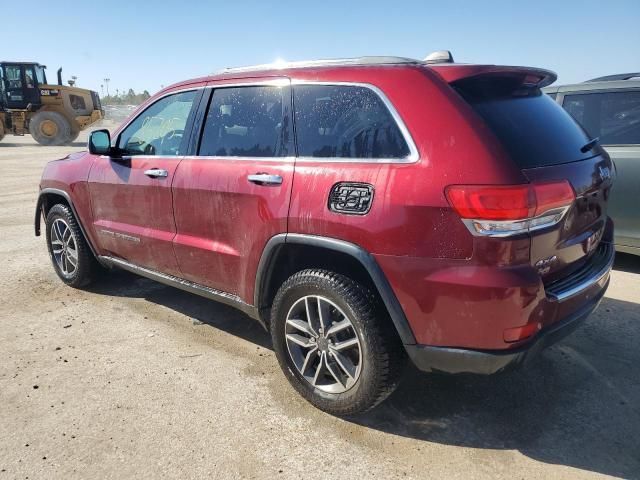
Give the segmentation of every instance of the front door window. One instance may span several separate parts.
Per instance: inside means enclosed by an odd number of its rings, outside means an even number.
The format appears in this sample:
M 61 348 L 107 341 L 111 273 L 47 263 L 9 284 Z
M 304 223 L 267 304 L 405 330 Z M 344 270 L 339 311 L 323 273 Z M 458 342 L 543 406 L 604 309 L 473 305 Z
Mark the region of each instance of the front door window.
M 134 119 L 120 134 L 117 145 L 124 155 L 132 156 L 136 155 L 157 156 L 174 156 L 183 154 L 186 143 L 184 132 L 197 93 L 196 89 L 167 96 L 157 101 Z

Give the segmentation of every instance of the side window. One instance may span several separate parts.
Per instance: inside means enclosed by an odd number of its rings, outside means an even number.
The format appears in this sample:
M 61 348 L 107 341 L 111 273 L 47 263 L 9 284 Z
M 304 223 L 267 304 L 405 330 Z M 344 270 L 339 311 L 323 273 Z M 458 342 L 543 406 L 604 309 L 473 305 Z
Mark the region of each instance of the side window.
M 5 70 L 6 79 L 8 83 L 8 88 L 13 89 L 21 89 L 23 85 L 22 86 L 21 71 L 21 67 L 17 66 L 6 66 Z
M 285 145 L 286 127 L 284 123 L 282 89 L 274 86 L 257 86 L 253 87 L 233 87 L 214 89 L 204 126 L 199 152 L 200 156 L 259 157 L 278 157 L 287 155 Z
M 410 154 L 409 148 L 399 128 L 390 112 L 375 92 L 368 88 L 356 86 L 322 85 L 295 85 L 294 90 L 294 106 L 298 151 L 298 155 L 309 157 L 371 158 L 402 159 Z
M 120 134 L 117 145 L 125 155 L 155 155 L 170 156 L 182 154 L 181 146 L 183 142 L 184 130 L 193 107 L 194 100 L 198 92 L 194 90 L 171 95 L 162 98 L 147 108 L 132 121 Z
M 600 142 L 604 145 L 615 145 L 640 144 L 640 91 L 618 91 L 620 92 L 591 93 L 564 95 L 563 107 L 584 127 L 591 136 L 600 138 Z
M 33 67 L 29 66 L 30 67 L 25 67 L 25 78 L 26 88 L 35 88 L 35 76 L 34 72 Z
M 547 93 L 547 95 L 555 101 L 557 96 L 557 93 Z

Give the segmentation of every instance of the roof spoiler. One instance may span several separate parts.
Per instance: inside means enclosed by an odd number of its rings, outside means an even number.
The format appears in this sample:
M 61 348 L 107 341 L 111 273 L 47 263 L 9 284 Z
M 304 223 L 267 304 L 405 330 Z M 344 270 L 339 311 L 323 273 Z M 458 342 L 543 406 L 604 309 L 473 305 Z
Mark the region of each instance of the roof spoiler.
M 483 65 L 472 65 L 455 64 L 451 65 L 433 65 L 432 68 L 449 83 L 475 78 L 484 78 L 492 76 L 522 76 L 522 84 L 526 86 L 542 88 L 551 84 L 556 81 L 558 75 L 554 72 L 549 70 L 529 67 L 509 66 Z

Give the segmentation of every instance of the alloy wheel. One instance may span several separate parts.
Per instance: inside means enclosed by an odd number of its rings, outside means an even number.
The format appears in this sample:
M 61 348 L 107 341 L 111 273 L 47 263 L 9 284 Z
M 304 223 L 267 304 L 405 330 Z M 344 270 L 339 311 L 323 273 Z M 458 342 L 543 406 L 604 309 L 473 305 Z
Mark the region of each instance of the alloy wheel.
M 67 277 L 72 276 L 77 269 L 78 265 L 78 250 L 76 240 L 71 229 L 65 220 L 58 218 L 51 224 L 51 233 L 50 237 L 52 254 L 57 265 L 62 273 Z
M 327 298 L 319 295 L 310 295 L 301 298 L 294 303 L 287 315 L 285 329 L 286 344 L 291 359 L 297 370 L 310 385 L 324 392 L 336 394 L 345 392 L 354 386 L 360 375 L 362 364 L 362 353 L 360 341 L 351 320 L 338 306 Z

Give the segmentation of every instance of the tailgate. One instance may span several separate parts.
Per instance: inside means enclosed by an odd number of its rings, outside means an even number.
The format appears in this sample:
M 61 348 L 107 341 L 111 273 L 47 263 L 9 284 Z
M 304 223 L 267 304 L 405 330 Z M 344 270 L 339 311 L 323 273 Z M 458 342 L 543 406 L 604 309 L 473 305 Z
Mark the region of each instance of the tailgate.
M 543 182 L 557 180 L 568 180 L 575 192 L 576 199 L 558 224 L 550 228 L 532 233 L 531 244 L 531 262 L 537 269 L 546 283 L 570 274 L 581 267 L 587 259 L 594 254 L 604 234 L 607 221 L 607 203 L 612 183 L 611 176 L 611 163 L 607 155 L 599 155 L 590 159 L 560 165 L 526 169 L 522 171 L 531 182 Z

